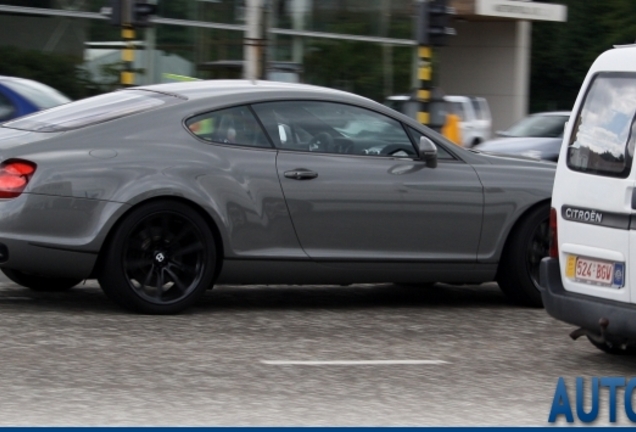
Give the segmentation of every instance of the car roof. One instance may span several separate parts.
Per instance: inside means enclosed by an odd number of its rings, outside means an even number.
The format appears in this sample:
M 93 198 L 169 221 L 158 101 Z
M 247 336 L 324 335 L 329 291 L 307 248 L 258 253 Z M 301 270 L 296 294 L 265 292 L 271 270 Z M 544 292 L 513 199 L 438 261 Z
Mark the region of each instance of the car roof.
M 0 75 L 0 81 L 33 81 L 33 80 L 26 78 L 16 77 L 10 76 Z
M 570 116 L 571 112 L 569 111 L 552 111 L 548 112 L 541 112 L 529 114 L 532 116 Z
M 134 88 L 173 94 L 192 100 L 231 93 L 248 93 L 252 94 L 277 92 L 278 94 L 300 92 L 306 93 L 325 94 L 353 99 L 365 100 L 367 102 L 371 100 L 351 93 L 329 88 L 303 84 L 268 81 L 236 80 L 201 80 L 197 81 L 151 85 L 136 87 Z

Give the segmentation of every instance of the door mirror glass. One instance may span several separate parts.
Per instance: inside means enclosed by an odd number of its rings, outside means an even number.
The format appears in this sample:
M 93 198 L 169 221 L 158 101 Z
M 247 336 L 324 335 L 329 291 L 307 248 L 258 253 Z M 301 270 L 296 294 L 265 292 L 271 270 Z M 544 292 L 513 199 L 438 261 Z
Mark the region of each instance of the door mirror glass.
M 437 147 L 428 137 L 422 136 L 419 142 L 418 147 L 420 158 L 425 162 L 427 167 L 434 168 L 437 166 Z

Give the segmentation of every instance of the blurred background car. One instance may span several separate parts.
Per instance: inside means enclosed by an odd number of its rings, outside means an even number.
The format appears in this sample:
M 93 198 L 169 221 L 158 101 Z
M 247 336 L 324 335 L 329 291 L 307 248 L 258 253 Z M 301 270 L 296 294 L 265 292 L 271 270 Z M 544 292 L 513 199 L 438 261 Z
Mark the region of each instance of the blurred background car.
M 461 144 L 463 147 L 470 148 L 491 138 L 492 120 L 490 109 L 487 101 L 484 97 L 464 96 L 444 96 L 447 106 L 447 111 L 456 115 L 459 117 L 459 121 Z
M 558 160 L 565 125 L 569 118 L 571 112 L 565 111 L 547 112 L 533 114 L 523 119 L 506 130 L 497 132 L 498 138 L 488 141 L 476 146 L 476 150 L 487 152 L 520 155 L 533 158 L 554 161 Z
M 491 112 L 487 101 L 484 97 L 449 95 L 444 97 L 446 113 L 457 115 L 459 122 L 459 142 L 455 143 L 467 148 L 470 148 L 491 138 L 492 120 Z M 412 118 L 417 118 L 417 113 L 419 109 L 419 102 L 409 95 L 396 95 L 387 97 L 383 104 L 394 109 Z
M 50 108 L 72 101 L 68 97 L 55 89 L 49 86 L 39 82 L 22 78 L 4 76 L 0 76 L 0 122 L 2 122 L 41 110 Z

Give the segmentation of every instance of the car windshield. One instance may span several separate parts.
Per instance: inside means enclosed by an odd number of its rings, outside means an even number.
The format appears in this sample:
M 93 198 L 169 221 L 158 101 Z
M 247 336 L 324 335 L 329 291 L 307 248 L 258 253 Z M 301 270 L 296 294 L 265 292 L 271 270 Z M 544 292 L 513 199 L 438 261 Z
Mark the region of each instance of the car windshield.
M 23 79 L 6 79 L 1 81 L 1 83 L 10 89 L 26 98 L 40 109 L 47 109 L 70 102 L 71 100 L 63 94 L 56 90 L 44 84 L 35 81 Z
M 565 124 L 568 120 L 569 116 L 563 115 L 533 115 L 525 118 L 502 133 L 503 136 L 520 137 L 561 137 L 563 134 Z
M 169 103 L 179 101 L 179 97 L 143 90 L 124 90 L 93 97 L 70 103 L 33 114 L 2 124 L 2 127 L 23 130 L 41 132 L 57 132 L 75 129 L 123 117 L 151 109 Z

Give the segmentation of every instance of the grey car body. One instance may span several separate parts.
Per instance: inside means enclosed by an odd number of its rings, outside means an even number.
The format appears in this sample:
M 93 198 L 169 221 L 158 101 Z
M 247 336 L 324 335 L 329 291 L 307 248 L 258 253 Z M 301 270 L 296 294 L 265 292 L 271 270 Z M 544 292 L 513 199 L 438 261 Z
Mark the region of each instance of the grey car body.
M 196 264 L 214 266 L 208 284 L 284 284 L 383 282 L 416 283 L 432 282 L 475 283 L 490 281 L 500 275 L 507 248 L 531 215 L 548 207 L 555 168 L 549 163 L 475 153 L 459 148 L 415 121 L 370 100 L 344 92 L 319 87 L 266 82 L 218 81 L 158 85 L 120 91 L 118 95 L 146 92 L 169 99 L 169 103 L 81 127 L 37 128 L 39 117 L 71 107 L 78 102 L 23 118 L 32 123 L 10 122 L 0 127 L 0 160 L 26 160 L 38 167 L 21 195 L 0 201 L 0 266 L 3 270 L 46 280 L 100 278 L 113 270 L 103 263 L 118 263 L 114 243 L 133 212 L 152 204 L 169 209 L 171 204 L 189 207 L 206 222 L 202 230 L 211 233 L 215 250 L 205 257 L 213 263 Z M 277 148 L 265 120 L 255 114 L 269 142 L 262 148 L 202 139 L 187 128 L 189 119 L 201 114 L 239 106 L 256 113 L 263 103 L 276 101 L 280 103 L 329 102 L 368 111 L 411 131 L 412 155 L 393 155 L 344 153 Z M 414 131 L 432 140 L 444 155 L 432 169 L 417 154 L 418 146 Z M 109 296 L 121 304 L 143 312 L 176 313 L 191 303 L 190 299 L 163 309 L 133 305 L 117 293 Z M 316 178 L 295 178 L 290 173 L 316 173 Z

